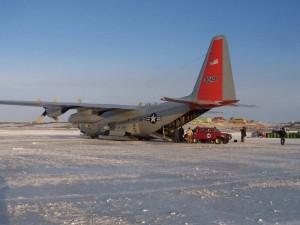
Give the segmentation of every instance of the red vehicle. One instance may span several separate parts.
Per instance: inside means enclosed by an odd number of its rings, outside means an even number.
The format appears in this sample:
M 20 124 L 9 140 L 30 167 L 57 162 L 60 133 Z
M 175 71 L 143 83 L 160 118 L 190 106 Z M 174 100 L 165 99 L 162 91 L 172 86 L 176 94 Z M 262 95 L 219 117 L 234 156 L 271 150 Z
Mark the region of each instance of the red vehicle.
M 224 133 L 219 130 L 216 128 L 198 127 L 198 126 L 192 131 L 194 132 L 193 136 L 193 140 L 196 144 L 199 141 L 203 142 L 201 143 L 209 142 L 213 142 L 217 144 L 219 144 L 222 142 L 225 144 L 227 144 L 232 137 L 232 135 L 227 133 Z

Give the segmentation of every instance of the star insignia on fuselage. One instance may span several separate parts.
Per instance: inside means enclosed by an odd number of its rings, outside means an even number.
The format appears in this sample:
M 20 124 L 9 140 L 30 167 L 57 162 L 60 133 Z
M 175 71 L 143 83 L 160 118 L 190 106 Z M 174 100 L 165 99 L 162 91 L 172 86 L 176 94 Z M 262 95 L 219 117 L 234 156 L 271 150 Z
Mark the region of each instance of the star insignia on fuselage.
M 161 116 L 157 116 L 157 114 L 156 113 L 152 113 L 151 115 L 146 117 L 146 121 L 150 121 L 151 124 L 155 124 L 156 122 L 161 120 Z

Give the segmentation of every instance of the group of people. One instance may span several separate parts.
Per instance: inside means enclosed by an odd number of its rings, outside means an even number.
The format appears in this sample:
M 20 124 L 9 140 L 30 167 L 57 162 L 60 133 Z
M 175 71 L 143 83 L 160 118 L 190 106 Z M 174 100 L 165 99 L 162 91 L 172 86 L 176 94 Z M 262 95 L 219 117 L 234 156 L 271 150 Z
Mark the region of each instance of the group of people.
M 185 142 L 185 138 L 184 136 L 185 132 L 183 128 L 181 126 L 178 130 L 177 127 L 174 131 L 174 142 L 178 142 L 177 143 L 181 142 Z M 187 132 L 186 130 L 187 139 L 187 143 L 192 143 L 192 140 L 193 132 L 191 128 L 188 128 Z
M 285 138 L 287 134 L 283 126 L 280 130 L 281 131 L 276 132 L 279 134 L 280 140 L 281 145 L 284 145 L 285 143 Z M 240 129 L 241 133 L 241 142 L 245 142 L 245 137 L 247 136 L 246 131 L 246 127 L 242 127 L 241 131 Z
M 184 134 L 184 130 L 181 126 L 179 129 L 175 129 L 174 134 L 174 141 L 177 142 L 183 142 L 185 141 Z M 285 138 L 287 133 L 286 132 L 283 126 L 278 133 L 280 138 L 280 142 L 282 146 L 283 145 L 285 144 Z M 192 143 L 193 132 L 190 126 L 186 132 L 187 138 L 187 143 Z M 247 135 L 247 130 L 245 126 L 240 129 L 241 133 L 241 142 L 245 142 L 245 138 Z
M 177 127 L 174 132 L 174 141 L 178 143 L 179 142 L 184 142 L 184 130 L 181 126 L 178 130 Z

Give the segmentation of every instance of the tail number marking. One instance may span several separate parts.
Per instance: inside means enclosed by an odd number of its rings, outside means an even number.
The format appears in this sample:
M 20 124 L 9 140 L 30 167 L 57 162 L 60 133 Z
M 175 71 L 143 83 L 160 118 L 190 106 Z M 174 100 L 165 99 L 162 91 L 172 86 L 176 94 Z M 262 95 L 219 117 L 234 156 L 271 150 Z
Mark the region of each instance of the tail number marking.
M 217 80 L 218 80 L 216 76 L 211 76 L 213 77 L 205 77 L 204 80 L 205 83 L 217 82 Z

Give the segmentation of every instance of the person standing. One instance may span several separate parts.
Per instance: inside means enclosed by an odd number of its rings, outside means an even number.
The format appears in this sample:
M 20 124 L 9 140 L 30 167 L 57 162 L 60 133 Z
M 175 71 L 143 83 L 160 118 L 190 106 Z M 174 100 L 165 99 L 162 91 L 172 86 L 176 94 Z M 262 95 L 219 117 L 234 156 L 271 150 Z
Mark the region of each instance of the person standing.
M 183 130 L 182 125 L 179 129 L 179 141 L 182 142 L 183 142 L 184 138 L 184 128 Z
M 242 127 L 241 131 L 240 129 L 241 133 L 241 142 L 244 142 L 245 141 L 246 133 L 246 127 Z
M 192 140 L 193 132 L 190 127 L 189 127 L 187 131 L 187 143 L 192 143 Z
M 179 129 L 177 128 L 175 128 L 174 133 L 174 142 L 178 143 L 179 141 L 180 143 Z
M 278 132 L 280 139 L 281 145 L 284 145 L 285 143 L 285 138 L 287 133 L 286 132 L 283 126 L 279 132 Z

